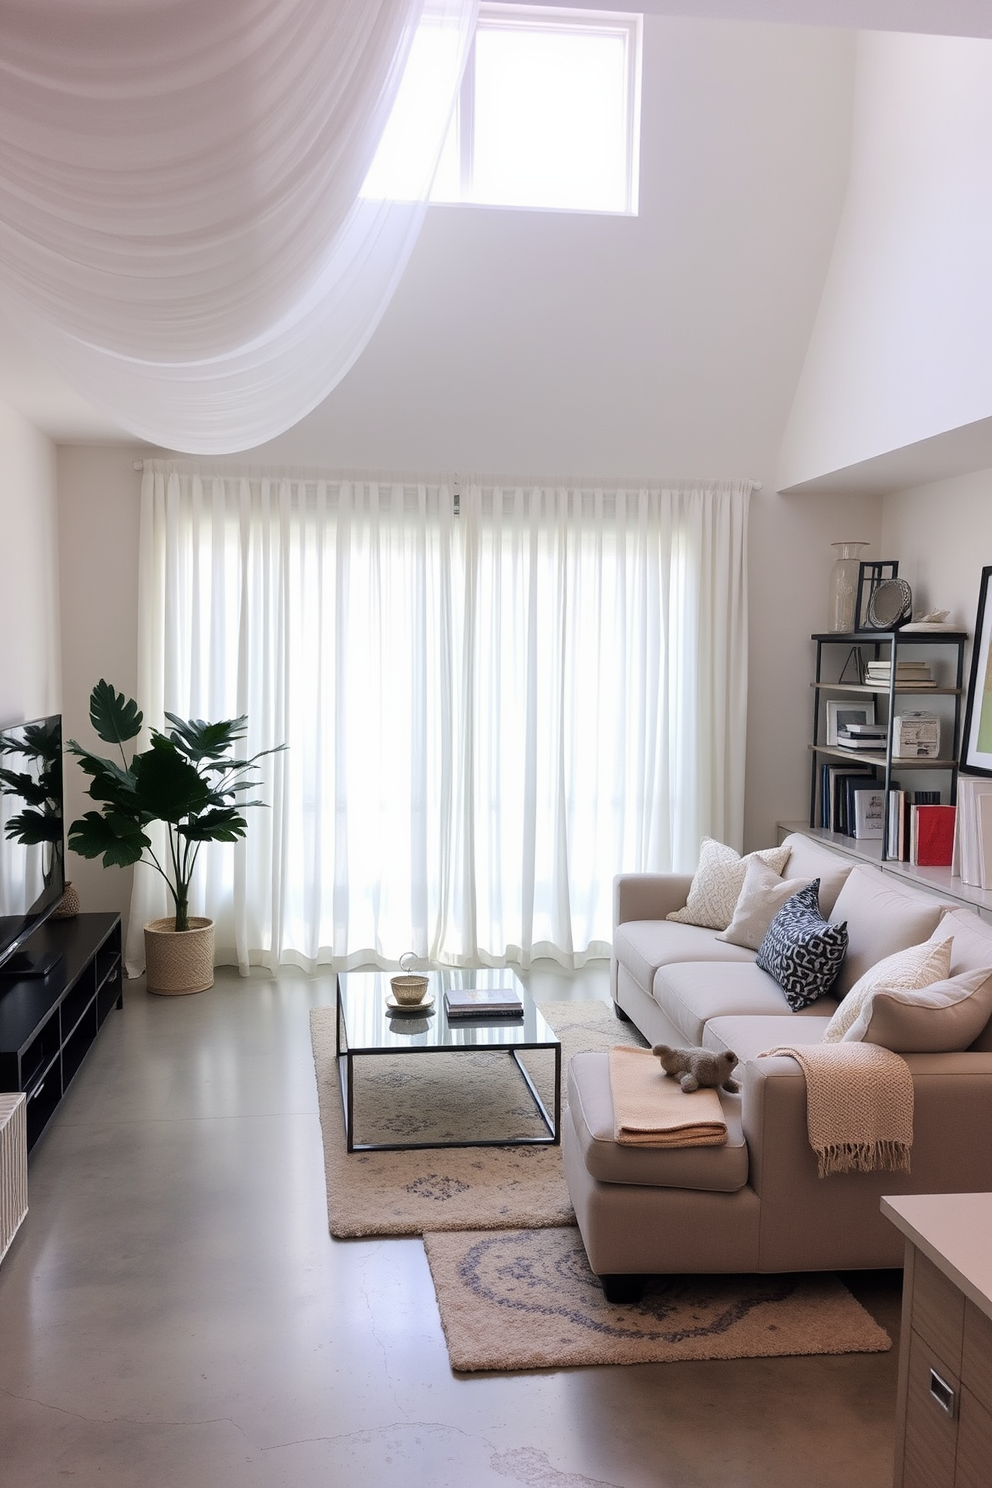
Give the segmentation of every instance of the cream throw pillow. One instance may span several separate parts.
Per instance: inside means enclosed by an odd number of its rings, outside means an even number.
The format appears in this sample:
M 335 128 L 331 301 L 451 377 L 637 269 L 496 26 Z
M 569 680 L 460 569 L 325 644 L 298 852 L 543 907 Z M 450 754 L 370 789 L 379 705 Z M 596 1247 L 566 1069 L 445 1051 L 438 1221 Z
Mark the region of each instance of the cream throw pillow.
M 866 1005 L 876 993 L 904 990 L 918 990 L 949 977 L 952 936 L 937 940 L 938 930 L 930 940 L 890 955 L 869 968 L 847 993 L 824 1032 L 823 1043 L 841 1042 L 858 1021 Z
M 788 899 L 812 882 L 812 878 L 783 879 L 775 870 L 760 858 L 752 857 L 747 863 L 744 883 L 730 923 L 725 930 L 717 935 L 716 939 L 757 951 L 773 918 Z
M 788 846 L 758 851 L 743 858 L 733 849 L 712 839 L 704 838 L 701 845 L 699 863 L 691 885 L 685 907 L 666 916 L 670 920 L 722 931 L 729 926 L 742 890 L 749 862 L 757 857 L 777 873 L 781 875 L 792 849 Z
M 926 1053 L 955 1052 L 966 1050 L 984 1029 L 992 1013 L 992 965 L 966 971 L 918 990 L 888 989 L 876 992 L 867 1002 L 859 1017 L 845 1035 L 844 1041 L 858 1040 L 879 1045 L 897 1053 L 921 1052 Z

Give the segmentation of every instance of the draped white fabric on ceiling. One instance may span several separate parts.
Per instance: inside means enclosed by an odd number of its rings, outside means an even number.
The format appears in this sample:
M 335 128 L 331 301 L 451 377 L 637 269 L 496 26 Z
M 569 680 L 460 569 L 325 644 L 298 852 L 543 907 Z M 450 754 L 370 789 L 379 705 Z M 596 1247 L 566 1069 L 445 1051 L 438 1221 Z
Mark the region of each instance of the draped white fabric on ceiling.
M 216 919 L 219 959 L 241 964 L 391 962 L 404 951 L 456 964 L 490 964 L 550 954 L 569 967 L 610 950 L 613 875 L 620 870 L 691 869 L 704 832 L 741 845 L 747 672 L 746 577 L 747 482 L 668 488 L 469 484 L 455 515 L 452 482 L 213 474 L 166 462 L 148 462 L 143 476 L 138 697 L 148 721 L 161 723 L 163 710 L 211 719 L 248 714 L 251 752 L 285 741 L 290 748 L 267 761 L 261 794 L 270 809 L 251 811 L 247 842 L 205 849 L 190 909 Z M 127 954 L 133 972 L 142 965 L 141 924 L 168 909 L 160 879 L 138 867 Z
M 28 0 L 0 0 L 0 294 L 6 309 L 82 393 L 150 442 L 195 453 L 223 453 L 254 446 L 290 427 L 327 395 L 358 357 L 388 303 L 415 242 L 475 23 L 477 0 Z M 411 199 L 383 202 L 361 192 L 389 119 L 403 136 Z M 409 58 L 430 50 L 430 90 L 414 107 L 401 90 Z

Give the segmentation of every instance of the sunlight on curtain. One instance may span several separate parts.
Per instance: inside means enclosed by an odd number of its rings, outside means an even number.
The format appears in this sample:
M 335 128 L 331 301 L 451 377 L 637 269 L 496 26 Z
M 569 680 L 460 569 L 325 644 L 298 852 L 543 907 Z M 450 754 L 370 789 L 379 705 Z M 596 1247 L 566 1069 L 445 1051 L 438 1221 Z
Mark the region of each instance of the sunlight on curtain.
M 194 910 L 215 917 L 220 958 L 241 964 L 390 962 L 409 948 L 430 959 L 471 966 L 551 955 L 570 968 L 609 951 L 613 875 L 619 871 L 692 867 L 704 832 L 740 845 L 746 693 L 745 539 L 749 483 L 669 488 L 473 484 L 461 492 L 456 516 L 453 484 L 385 479 L 215 475 L 164 462 L 147 462 L 143 481 L 139 697 L 151 722 L 168 710 L 206 718 L 249 714 L 249 753 L 286 740 L 289 750 L 268 760 L 261 795 L 271 809 L 252 813 L 247 843 L 205 850 Z M 154 874 L 136 872 L 128 964 L 140 966 L 140 925 L 166 909 Z

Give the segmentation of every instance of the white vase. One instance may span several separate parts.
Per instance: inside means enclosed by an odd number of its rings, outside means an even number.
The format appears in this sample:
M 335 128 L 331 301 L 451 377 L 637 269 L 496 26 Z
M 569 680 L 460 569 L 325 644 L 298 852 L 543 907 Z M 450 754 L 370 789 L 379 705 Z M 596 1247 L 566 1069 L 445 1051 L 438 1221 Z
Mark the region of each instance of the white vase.
M 854 629 L 861 551 L 869 545 L 866 541 L 840 542 L 832 544 L 837 555 L 830 574 L 827 630 L 834 633 L 850 633 Z

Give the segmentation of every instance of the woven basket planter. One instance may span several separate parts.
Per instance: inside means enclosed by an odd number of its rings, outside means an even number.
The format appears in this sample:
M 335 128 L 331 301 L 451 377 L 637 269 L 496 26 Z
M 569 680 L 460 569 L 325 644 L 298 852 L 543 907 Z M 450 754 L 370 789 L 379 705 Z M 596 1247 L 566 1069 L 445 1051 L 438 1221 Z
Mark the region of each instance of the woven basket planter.
M 188 930 L 176 932 L 172 916 L 154 920 L 144 926 L 146 965 L 146 985 L 148 992 L 160 995 L 183 995 L 201 992 L 213 986 L 214 922 L 208 918 L 190 916 Z

